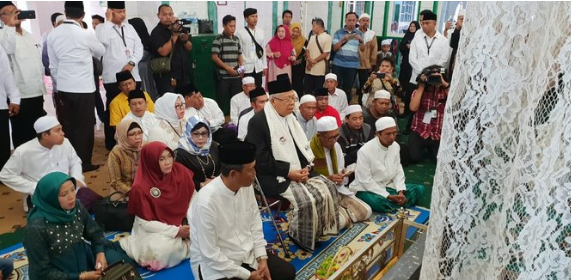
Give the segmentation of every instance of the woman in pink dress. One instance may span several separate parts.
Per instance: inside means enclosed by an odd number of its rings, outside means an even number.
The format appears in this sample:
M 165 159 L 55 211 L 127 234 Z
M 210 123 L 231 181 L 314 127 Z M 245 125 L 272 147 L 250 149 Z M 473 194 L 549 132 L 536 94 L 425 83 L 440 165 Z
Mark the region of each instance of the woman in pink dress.
M 268 43 L 266 47 L 266 52 L 268 59 L 268 75 L 266 83 L 276 80 L 277 76 L 281 74 L 287 73 L 291 82 L 291 64 L 296 58 L 295 50 L 294 49 L 290 32 L 286 26 L 280 24 L 277 28 L 273 38 Z

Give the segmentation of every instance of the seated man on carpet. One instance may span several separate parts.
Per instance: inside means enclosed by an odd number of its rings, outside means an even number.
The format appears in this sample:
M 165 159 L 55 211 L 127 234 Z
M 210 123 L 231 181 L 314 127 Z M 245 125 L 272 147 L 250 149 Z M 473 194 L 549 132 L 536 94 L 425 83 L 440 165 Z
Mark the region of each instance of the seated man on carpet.
M 368 142 L 358 151 L 356 175 L 355 180 L 351 183 L 350 188 L 357 191 L 356 196 L 370 205 L 373 211 L 381 213 L 389 213 L 401 207 L 407 208 L 415 205 L 417 201 L 424 193 L 424 185 L 405 185 L 405 175 L 400 160 L 399 152 L 400 148 L 399 144 L 395 142 L 396 137 L 398 133 L 397 125 L 392 117 L 383 117 L 376 121 L 376 137 Z
M 264 238 L 261 218 L 252 184 L 256 175 L 255 166 L 256 147 L 252 144 L 247 142 L 230 142 L 220 146 L 221 175 L 212 180 L 209 185 L 198 193 L 188 212 L 188 217 L 191 233 L 191 251 L 192 259 L 191 263 L 194 279 L 256 279 L 293 280 L 295 276 L 295 268 L 289 263 L 266 251 L 266 242 Z
M 292 89 L 289 80 L 280 79 L 268 83 L 270 99 L 262 111 L 252 117 L 249 123 L 246 141 L 256 145 L 256 173 L 264 193 L 270 197 L 281 197 L 287 199 L 293 206 L 288 230 L 290 238 L 302 249 L 308 251 L 314 251 L 316 240 L 325 235 L 336 235 L 339 231 L 339 217 L 337 185 L 319 175 L 310 169 L 314 157 L 304 132 L 292 113 L 298 96 Z
M 238 127 L 238 139 L 242 140 L 246 137 L 247 133 L 248 124 L 251 118 L 257 113 L 262 110 L 269 99 L 268 95 L 262 87 L 253 90 L 249 92 L 250 99 L 250 103 L 251 107 L 242 111 L 239 116 Z M 251 76 L 247 78 L 252 78 Z
M 81 188 L 86 186 L 82 170 L 82 163 L 75 150 L 67 138 L 64 137 L 64 133 L 61 126 L 56 117 L 52 116 L 45 116 L 38 119 L 33 125 L 38 137 L 23 144 L 16 149 L 11 156 L 0 172 L 0 180 L 7 186 L 16 191 L 27 195 L 24 201 L 24 211 L 28 212 L 28 209 L 32 207 L 30 195 L 34 193 L 37 183 L 42 177 L 51 172 L 59 171 L 69 175 L 77 181 L 77 186 Z
M 317 121 L 317 134 L 311 139 L 310 146 L 315 157 L 314 162 L 314 170 L 327 178 L 337 184 L 340 199 L 339 204 L 343 207 L 339 210 L 345 219 L 340 221 L 340 228 L 350 224 L 368 219 L 372 213 L 371 207 L 356 197 L 354 193 L 345 187 L 348 177 L 345 167 L 345 163 L 341 146 L 336 142 L 340 135 L 338 127 L 335 118 L 326 115 Z
M 344 112 L 345 116 L 345 121 L 341 127 L 338 142 L 343 152 L 346 166 L 357 162 L 357 152 L 365 143 L 374 138 L 375 133 L 372 127 L 368 124 L 364 122 L 363 112 L 360 105 L 349 105 Z
M 313 94 L 315 97 L 317 102 L 316 105 L 316 109 L 315 116 L 317 120 L 324 116 L 330 116 L 335 117 L 340 127 L 342 123 L 340 116 L 340 112 L 337 111 L 333 106 L 329 105 L 329 94 L 327 88 L 320 88 L 315 90 Z
M 315 116 L 316 108 L 316 98 L 312 95 L 306 94 L 301 97 L 299 104 L 299 111 L 295 112 L 296 117 L 304 132 L 308 141 L 312 139 L 317 132 L 316 127 L 316 122 L 317 120 Z
M 143 91 L 139 90 L 134 90 L 129 93 L 128 100 L 130 111 L 122 120 L 134 120 L 140 124 L 143 132 L 143 141 L 147 143 L 150 129 L 154 127 L 157 123 L 154 113 L 147 111 L 148 103 L 145 95 Z
M 213 140 L 221 144 L 222 143 L 236 140 L 236 131 L 225 127 L 225 117 L 223 112 L 220 108 L 215 100 L 208 98 L 204 98 L 200 92 L 194 86 L 194 85 L 190 83 L 177 88 L 177 92 L 183 95 L 185 102 L 186 109 L 185 112 L 185 119 L 188 119 L 192 116 L 197 115 L 205 119 L 209 122 L 211 131 L 213 134 Z
M 117 243 L 106 240 L 103 231 L 76 198 L 76 180 L 61 172 L 52 172 L 40 179 L 32 199 L 34 205 L 27 218 L 27 225 L 23 240 L 23 244 L 29 263 L 29 275 L 31 280 L 91 279 L 99 279 L 107 266 L 122 260 L 134 264 Z
M 251 99 L 250 92 L 256 88 L 255 81 L 254 77 L 247 76 L 242 79 L 242 87 L 243 91 L 233 96 L 230 101 L 230 119 L 231 119 L 230 123 L 237 126 L 241 112 L 249 108 Z
M 110 116 L 109 125 L 115 128 L 127 114 L 131 111 L 129 101 L 129 96 L 131 92 L 136 90 L 139 91 L 141 90 L 136 88 L 136 82 L 134 78 L 129 70 L 125 70 L 116 74 L 117 83 L 121 92 L 121 93 L 114 98 L 110 103 L 109 108 L 109 112 Z M 145 92 L 143 92 L 147 103 L 146 111 L 147 109 L 150 113 L 154 112 L 154 104 L 152 100 L 149 95 Z

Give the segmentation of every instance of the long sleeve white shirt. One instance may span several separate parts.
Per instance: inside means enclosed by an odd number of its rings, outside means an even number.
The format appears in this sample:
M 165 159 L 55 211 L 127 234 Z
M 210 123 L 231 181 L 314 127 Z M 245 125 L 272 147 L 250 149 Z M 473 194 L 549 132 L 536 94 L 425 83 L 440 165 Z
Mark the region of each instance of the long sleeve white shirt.
M 250 100 L 250 99 L 244 92 L 240 92 L 232 97 L 230 101 L 230 116 L 231 120 L 230 122 L 235 125 L 237 125 L 239 120 L 239 114 L 244 110 L 251 107 Z
M 16 49 L 16 34 L 15 27 L 11 27 L 3 24 L 0 21 L 0 44 L 4 50 L 7 55 L 13 55 Z
M 102 58 L 103 70 L 102 77 L 104 83 L 116 83 L 116 73 L 121 72 L 124 66 L 128 64 L 129 61 L 133 61 L 136 64 L 131 72 L 136 81 L 141 81 L 138 68 L 138 62 L 142 59 L 144 49 L 141 40 L 133 27 L 129 23 L 124 23 L 120 26 L 116 25 L 110 21 L 106 21 L 105 23 L 98 25 L 96 31 L 97 39 L 102 43 L 105 48 L 105 53 Z
M 328 169 L 329 174 L 340 174 L 345 167 L 345 162 L 342 149 L 339 143 L 336 142 L 334 145 L 335 152 L 336 154 L 337 170 L 333 170 L 333 164 L 332 159 L 331 150 L 327 148 L 324 148 L 326 158 L 326 162 Z M 355 194 L 345 187 L 348 182 L 348 177 L 343 178 L 343 184 L 337 185 L 337 189 L 339 193 L 349 196 L 353 196 Z
M 344 117 L 344 110 L 348 107 L 348 103 L 346 94 L 342 89 L 336 88 L 334 93 L 333 94 L 329 93 L 329 105 L 330 105 L 336 109 L 341 116 L 342 120 Z
M 238 134 L 237 138 L 242 141 L 244 140 L 247 134 L 248 130 L 248 125 L 250 120 L 255 114 L 253 109 L 247 113 L 242 116 L 239 120 L 238 130 Z
M 41 96 L 46 94 L 46 88 L 43 80 L 44 74 L 44 69 L 41 58 L 41 44 L 37 43 L 32 35 L 22 28 L 22 34 L 17 33 L 16 38 L 16 45 L 17 47 L 13 55 L 10 56 L 14 76 L 18 88 L 20 92 L 21 98 L 31 98 Z
M 7 110 L 9 105 L 5 102 L 8 97 L 11 103 L 20 104 L 20 93 L 18 89 L 11 69 L 9 60 L 4 48 L 0 47 L 0 100 L 3 100 L 0 103 L 0 110 Z
M 267 43 L 264 36 L 264 32 L 261 28 L 249 29 L 247 26 L 242 28 L 237 28 L 236 36 L 240 39 L 240 42 L 242 49 L 243 66 L 245 67 L 245 73 L 251 73 L 253 72 L 258 73 L 267 68 L 267 60 L 265 47 Z M 254 37 L 256 41 L 262 48 L 264 52 L 262 58 L 258 58 L 256 52 L 256 48 L 254 43 L 246 28 L 248 28 Z
M 188 215 L 190 230 L 191 242 L 192 268 L 195 279 L 198 279 L 198 266 L 204 279 L 234 278 L 245 279 L 250 278 L 250 272 L 241 266 L 244 262 L 256 270 L 257 266 L 256 258 L 267 255 L 265 248 L 266 244 L 262 229 L 262 223 L 255 197 L 253 186 L 241 188 L 235 193 L 226 187 L 221 178 L 217 177 L 198 193 L 191 205 Z
M 69 175 L 86 186 L 82 170 L 82 163 L 68 139 L 64 139 L 63 144 L 53 146 L 50 150 L 40 144 L 38 139 L 34 138 L 18 147 L 11 156 L 8 161 L 0 172 L 0 180 L 7 186 L 16 191 L 28 194 L 33 194 L 39 180 L 48 173 L 59 171 Z
M 192 115 L 198 115 L 209 121 L 209 123 L 213 134 L 215 132 L 225 123 L 225 118 L 223 113 L 221 109 L 219 108 L 217 103 L 212 99 L 208 98 L 204 98 L 204 105 L 201 109 L 197 110 L 194 108 L 187 108 L 185 112 L 185 119 L 189 119 Z
M 429 38 L 425 33 L 414 37 L 411 43 L 409 57 L 409 62 L 413 70 L 410 83 L 417 84 L 416 79 L 423 69 L 432 65 L 439 65 L 442 67 L 446 67 L 449 57 L 450 51 L 449 42 L 443 35 L 438 32 L 436 32 L 433 38 Z
M 406 190 L 404 171 L 400 162 L 400 146 L 395 142 L 387 148 L 382 145 L 377 137 L 375 137 L 358 150 L 357 163 L 355 173 L 355 179 L 350 186 L 353 191 L 364 191 L 371 192 L 384 197 L 388 196 L 387 188 L 392 188 L 398 191 Z
M 95 88 L 93 62 L 92 57 L 101 57 L 105 52 L 105 47 L 98 41 L 93 32 L 82 28 L 76 21 L 66 19 L 63 23 L 48 34 L 48 53 L 50 65 L 51 76 L 56 81 L 58 91 L 77 93 L 93 93 Z
M 149 132 L 151 128 L 152 128 L 157 124 L 157 120 L 152 112 L 145 111 L 144 115 L 140 118 L 135 116 L 132 112 L 130 112 L 122 119 L 131 119 L 136 121 L 140 124 L 141 124 L 143 132 L 143 141 L 148 141 Z

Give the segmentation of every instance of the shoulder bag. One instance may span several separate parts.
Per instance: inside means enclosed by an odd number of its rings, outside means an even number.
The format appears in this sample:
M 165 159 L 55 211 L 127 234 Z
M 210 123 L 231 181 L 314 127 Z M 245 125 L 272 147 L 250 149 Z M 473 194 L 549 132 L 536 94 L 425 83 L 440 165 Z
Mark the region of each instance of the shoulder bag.
M 326 73 L 324 74 L 330 73 L 330 62 L 328 58 L 326 57 L 324 58 L 325 64 Z M 315 38 L 317 46 L 321 54 L 324 54 L 323 49 L 320 45 L 319 41 L 318 40 L 318 35 L 315 35 L 316 39 Z
M 149 67 L 152 72 L 157 74 L 161 74 L 166 73 L 171 71 L 171 62 L 173 54 L 175 51 L 175 47 L 173 43 L 172 39 L 170 40 L 172 47 L 172 49 L 168 57 L 159 57 L 151 59 L 149 63 Z
M 100 280 L 142 280 L 142 278 L 135 267 L 131 264 L 127 263 L 123 260 L 122 260 L 108 266 L 102 273 Z
M 256 50 L 256 54 L 259 59 L 261 59 L 262 58 L 264 54 L 264 50 L 262 46 L 256 41 L 254 37 L 250 31 L 247 26 L 245 28 L 251 37 L 252 40 L 255 45 Z

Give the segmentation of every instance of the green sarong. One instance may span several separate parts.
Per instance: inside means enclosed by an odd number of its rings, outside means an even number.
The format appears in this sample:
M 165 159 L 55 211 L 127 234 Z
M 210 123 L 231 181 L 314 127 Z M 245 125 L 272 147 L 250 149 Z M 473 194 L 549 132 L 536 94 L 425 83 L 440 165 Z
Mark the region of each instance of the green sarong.
M 419 198 L 424 195 L 425 187 L 424 185 L 412 184 L 406 184 L 406 192 L 405 190 L 406 203 L 403 205 L 399 205 L 392 201 L 384 197 L 374 193 L 361 191 L 357 192 L 356 196 L 370 206 L 374 212 L 383 213 L 389 213 L 395 211 L 401 207 L 408 208 L 415 206 Z M 386 188 L 387 192 L 391 195 L 397 195 L 398 193 L 395 189 L 391 188 Z

